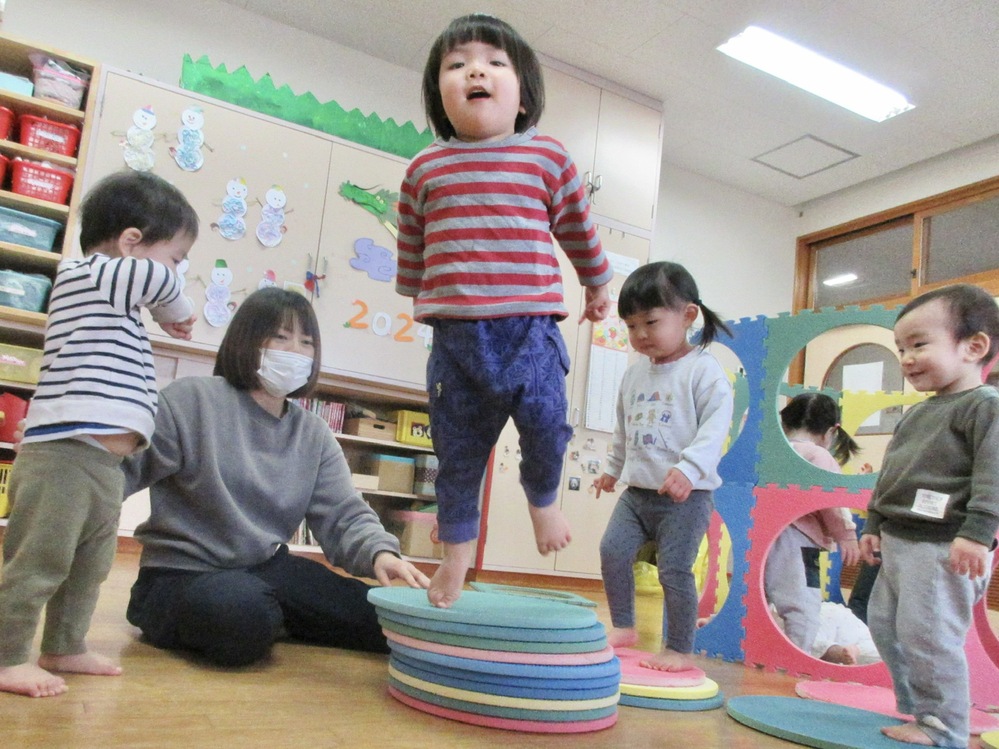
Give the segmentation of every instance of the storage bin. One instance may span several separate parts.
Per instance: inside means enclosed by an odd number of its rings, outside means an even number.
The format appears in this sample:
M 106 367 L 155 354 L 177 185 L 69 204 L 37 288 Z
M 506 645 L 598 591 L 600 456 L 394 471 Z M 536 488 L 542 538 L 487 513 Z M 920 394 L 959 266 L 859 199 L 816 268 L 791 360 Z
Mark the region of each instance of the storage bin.
M 393 441 L 396 426 L 395 423 L 366 417 L 345 419 L 343 430 L 343 434 Z
M 438 473 L 439 461 L 435 455 L 419 455 L 415 457 L 415 468 L 413 490 L 415 494 L 427 497 L 436 497 L 435 482 Z
M 5 343 L 0 343 L 0 379 L 31 384 L 37 384 L 39 377 L 43 353 L 42 350 L 17 346 Z M 12 398 L 16 397 L 6 393 L 3 397 Z
M 11 165 L 11 190 L 16 193 L 39 199 L 61 204 L 67 204 L 74 177 L 71 171 L 63 169 L 44 163 L 19 158 L 15 158 Z
M 10 513 L 11 508 L 8 497 L 8 490 L 10 473 L 12 468 L 12 462 L 2 461 L 0 464 L 0 518 L 7 517 Z
M 379 477 L 374 475 L 354 473 L 352 475 L 352 481 L 355 488 L 360 491 L 378 490 Z
M 33 67 L 34 96 L 54 101 L 74 109 L 79 109 L 89 81 L 89 74 L 82 70 L 78 70 L 63 60 L 40 53 L 31 53 L 30 57 Z
M 24 419 L 29 405 L 28 401 L 10 393 L 0 393 L 0 411 L 3 415 L 0 425 L 0 442 L 7 443 L 12 443 L 18 422 Z
M 407 556 L 439 559 L 443 558 L 443 546 L 440 542 L 435 543 L 432 536 L 436 521 L 436 512 L 399 511 L 393 511 L 389 513 L 390 525 L 389 530 L 398 536 L 400 540 L 400 551 Z
M 61 223 L 54 220 L 9 208 L 0 205 L 0 241 L 24 246 L 41 250 L 52 250 L 58 233 L 63 227 Z
M 19 132 L 19 142 L 23 145 L 67 156 L 76 156 L 81 131 L 75 126 L 31 115 L 21 115 L 18 120 Z
M 9 164 L 10 163 L 8 158 L 2 154 L 0 154 L 0 189 L 3 189 Z
M 415 470 L 415 459 L 391 455 L 372 453 L 365 456 L 362 463 L 363 472 L 378 477 L 378 491 L 392 492 L 409 494 L 413 493 L 413 486 Z
M 0 269 L 0 305 L 31 312 L 42 312 L 46 310 L 49 295 L 53 282 L 48 277 L 36 274 L 27 274 L 14 271 Z
M 431 439 L 429 414 L 425 413 L 407 410 L 400 410 L 395 412 L 396 422 L 395 440 L 399 442 L 426 447 L 432 447 Z
M 13 111 L 6 107 L 0 106 L 0 140 L 9 140 L 14 126 L 15 118 Z
M 26 96 L 33 96 L 34 86 L 31 80 L 25 77 L 4 72 L 0 72 L 0 89 L 9 91 Z

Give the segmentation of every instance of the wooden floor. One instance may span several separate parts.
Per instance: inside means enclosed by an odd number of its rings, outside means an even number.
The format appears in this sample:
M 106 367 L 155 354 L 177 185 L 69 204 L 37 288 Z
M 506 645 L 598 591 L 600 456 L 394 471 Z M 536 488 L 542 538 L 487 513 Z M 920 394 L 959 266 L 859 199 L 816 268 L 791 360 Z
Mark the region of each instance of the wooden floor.
M 35 699 L 0 693 L 0 745 L 6 749 L 109 749 L 115 747 L 162 749 L 252 749 L 390 747 L 452 749 L 471 747 L 568 747 L 586 749 L 592 747 L 661 748 L 665 746 L 734 748 L 789 747 L 794 745 L 735 723 L 722 709 L 704 712 L 669 712 L 620 706 L 617 725 L 604 731 L 578 735 L 551 736 L 515 733 L 476 727 L 424 714 L 395 701 L 386 692 L 387 657 L 293 644 L 278 644 L 270 661 L 252 669 L 217 670 L 142 643 L 124 617 L 129 588 L 137 573 L 137 554 L 120 552 L 109 580 L 105 583 L 89 639 L 90 649 L 119 658 L 125 672 L 121 677 L 66 676 L 71 689 L 60 697 Z M 794 679 L 703 657 L 700 664 L 728 697 L 743 694 L 793 695 Z M 639 596 L 640 620 L 645 626 L 640 646 L 649 650 L 657 647 L 661 597 Z M 609 626 L 603 595 L 587 590 L 582 593 L 599 601 L 598 617 Z

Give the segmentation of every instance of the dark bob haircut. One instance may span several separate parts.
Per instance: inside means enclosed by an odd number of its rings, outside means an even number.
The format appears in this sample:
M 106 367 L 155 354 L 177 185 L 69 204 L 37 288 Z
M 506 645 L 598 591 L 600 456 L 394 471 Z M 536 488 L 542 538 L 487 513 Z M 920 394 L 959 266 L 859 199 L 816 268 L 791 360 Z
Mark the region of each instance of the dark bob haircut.
M 136 228 L 142 232 L 141 244 L 146 246 L 171 239 L 179 234 L 185 234 L 194 239 L 198 237 L 199 221 L 197 214 L 180 190 L 155 174 L 126 169 L 104 177 L 90 189 L 82 201 L 80 211 L 80 245 L 84 254 L 88 254 L 97 246 L 109 240 L 116 240 L 127 228 Z
M 217 355 L 213 374 L 224 378 L 235 388 L 241 390 L 257 390 L 263 386 L 256 371 L 260 368 L 261 350 L 268 339 L 275 335 L 281 328 L 292 329 L 298 328 L 314 340 L 315 358 L 311 375 L 306 385 L 289 394 L 289 398 L 305 397 L 313 390 L 318 379 L 321 360 L 321 347 L 319 327 L 313 307 L 306 297 L 297 292 L 271 287 L 255 291 L 239 306 L 224 336 Z
M 539 122 L 544 108 L 544 84 L 540 64 L 533 50 L 521 36 L 507 23 L 493 16 L 482 14 L 471 14 L 454 19 L 436 40 L 430 50 L 423 74 L 422 97 L 428 122 L 438 137 L 446 140 L 455 137 L 456 133 L 445 112 L 439 84 L 440 69 L 443 58 L 458 45 L 473 42 L 483 42 L 504 51 L 509 57 L 520 82 L 520 103 L 525 111 L 517 115 L 514 131 L 521 134 Z
M 929 291 L 908 302 L 899 313 L 896 321 L 901 319 L 913 310 L 936 299 L 942 300 L 948 309 L 950 318 L 948 323 L 955 341 L 963 341 L 980 332 L 990 336 L 990 346 L 988 352 L 982 361 L 983 366 L 999 353 L 999 307 L 992 295 L 980 287 L 969 284 L 953 284 Z

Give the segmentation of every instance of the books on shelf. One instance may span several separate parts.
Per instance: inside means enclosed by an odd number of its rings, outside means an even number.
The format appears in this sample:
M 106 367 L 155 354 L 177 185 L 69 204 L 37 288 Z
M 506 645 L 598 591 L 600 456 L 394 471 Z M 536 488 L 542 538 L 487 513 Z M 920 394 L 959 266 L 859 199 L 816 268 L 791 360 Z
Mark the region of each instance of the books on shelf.
M 340 402 L 315 398 L 299 398 L 294 401 L 304 409 L 316 414 L 326 422 L 334 433 L 342 433 L 346 409 L 346 405 Z

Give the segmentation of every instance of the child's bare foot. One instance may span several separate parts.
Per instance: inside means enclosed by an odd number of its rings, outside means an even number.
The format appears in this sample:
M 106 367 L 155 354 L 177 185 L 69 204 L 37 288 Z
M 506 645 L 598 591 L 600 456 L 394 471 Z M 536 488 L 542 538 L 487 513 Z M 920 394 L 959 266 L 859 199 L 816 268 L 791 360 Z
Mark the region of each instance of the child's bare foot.
M 696 667 L 696 664 L 692 656 L 688 654 L 683 654 L 664 646 L 661 651 L 657 654 L 640 662 L 641 666 L 652 669 L 663 671 L 674 672 L 685 671 Z
M 38 663 L 40 667 L 51 671 L 111 676 L 116 676 L 122 673 L 122 668 L 105 656 L 89 652 L 69 655 L 43 654 L 39 657 Z
M 634 627 L 628 628 L 615 628 L 611 629 L 607 636 L 607 640 L 610 647 L 615 648 L 633 647 L 638 641 L 638 636 L 637 631 Z
M 557 504 L 553 503 L 545 507 L 537 507 L 529 504 L 529 509 L 534 531 L 538 552 L 544 556 L 554 551 L 558 551 L 565 548 L 571 540 L 571 535 L 569 525 Z
M 444 543 L 443 556 L 441 564 L 431 579 L 427 594 L 429 602 L 434 606 L 440 608 L 448 608 L 454 604 L 460 596 L 465 580 L 465 576 L 471 565 L 475 547 L 475 540 L 456 544 Z
M 43 697 L 60 695 L 69 689 L 62 678 L 28 662 L 16 665 L 7 667 L 0 667 L 0 691 L 26 695 L 32 697 Z
M 914 723 L 907 723 L 902 725 L 883 727 L 880 731 L 886 736 L 900 742 L 915 744 L 926 746 L 934 746 L 934 743 L 930 737 Z
M 821 660 L 838 664 L 847 665 L 854 665 L 858 663 L 859 655 L 859 647 L 855 644 L 850 645 L 831 645 L 822 656 Z

